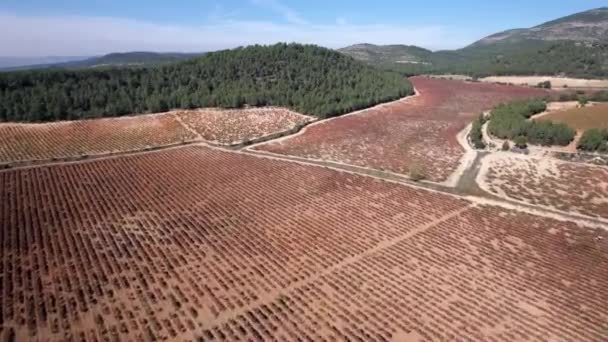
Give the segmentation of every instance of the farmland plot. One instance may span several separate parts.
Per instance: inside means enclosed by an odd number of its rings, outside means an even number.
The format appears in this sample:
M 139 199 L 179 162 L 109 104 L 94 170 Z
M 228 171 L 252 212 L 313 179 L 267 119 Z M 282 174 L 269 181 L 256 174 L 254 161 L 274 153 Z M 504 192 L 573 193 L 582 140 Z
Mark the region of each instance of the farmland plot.
M 52 159 L 105 154 L 138 150 L 196 140 L 197 136 L 188 130 L 171 115 L 165 114 L 153 114 L 130 117 L 85 120 L 40 124 L 0 123 L 0 163 L 6 163 L 36 160 L 48 160 Z
M 599 232 L 551 220 L 490 208 L 476 208 L 463 199 L 351 174 L 202 147 L 192 146 L 160 152 L 85 162 L 0 172 L 0 280 L 0 338 L 65 340 L 70 339 L 155 339 L 288 340 L 306 339 L 401 340 L 430 337 L 446 339 L 462 335 L 474 340 L 517 340 L 524 336 L 591 341 L 608 337 L 608 330 L 602 330 L 608 316 L 607 293 L 602 287 L 608 280 L 605 240 L 596 240 Z
M 177 114 L 183 122 L 200 134 L 205 141 L 211 142 L 223 145 L 229 145 L 252 141 L 278 133 L 288 131 L 296 128 L 313 120 L 312 117 L 293 112 L 286 109 L 269 107 L 267 108 L 256 108 L 232 110 L 208 109 L 185 111 L 178 111 Z
M 511 154 L 497 153 L 484 158 L 478 180 L 481 187 L 491 193 L 505 198 L 512 199 L 535 205 L 539 205 L 564 211 L 577 213 L 590 216 L 608 218 L 608 167 L 571 163 L 549 158 L 535 158 Z
M 138 151 L 150 148 L 167 146 L 197 141 L 228 145 L 247 142 L 296 129 L 314 119 L 288 110 L 277 108 L 256 108 L 254 109 L 224 110 L 209 109 L 193 110 L 115 118 L 98 119 L 41 124 L 0 123 L 0 164 L 29 161 L 45 160 Z
M 528 88 L 415 77 L 412 81 L 420 96 L 375 107 L 358 114 L 341 117 L 309 126 L 302 133 L 286 139 L 257 146 L 256 150 L 301 157 L 339 162 L 360 166 L 406 174 L 414 167 L 424 170 L 428 179 L 434 181 L 444 181 L 457 167 L 465 151 L 455 137 L 472 119 L 483 111 L 500 103 L 520 98 L 526 98 L 547 95 L 545 90 Z

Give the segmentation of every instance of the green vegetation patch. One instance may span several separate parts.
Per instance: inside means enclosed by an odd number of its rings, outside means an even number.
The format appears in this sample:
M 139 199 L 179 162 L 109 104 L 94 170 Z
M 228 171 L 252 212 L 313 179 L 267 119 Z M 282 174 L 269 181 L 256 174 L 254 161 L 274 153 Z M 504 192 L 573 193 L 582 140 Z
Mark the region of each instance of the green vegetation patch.
M 85 70 L 42 70 L 0 73 L 0 121 L 38 122 L 119 116 L 136 113 L 163 112 L 173 108 L 219 107 L 226 108 L 237 108 L 245 106 L 282 106 L 291 108 L 299 112 L 320 117 L 331 117 L 413 94 L 413 87 L 409 81 L 397 73 L 378 70 L 334 51 L 310 45 L 290 44 L 277 44 L 272 46 L 254 46 L 205 54 L 200 58 L 183 62 L 146 68 L 120 68 Z
M 550 121 L 535 121 L 527 120 L 532 116 L 546 110 L 546 103 L 542 100 L 528 100 L 526 101 L 519 101 L 498 106 L 491 112 L 491 120 L 488 125 L 488 129 L 490 133 L 499 138 L 512 140 L 518 137 L 522 137 L 526 138 L 526 142 L 547 146 L 556 145 L 568 145 L 574 138 L 575 134 L 575 130 L 562 123 L 554 123 Z
M 604 152 L 608 152 L 608 130 L 595 128 L 585 131 L 580 140 L 577 147 L 579 150 L 593 152 L 593 151 Z

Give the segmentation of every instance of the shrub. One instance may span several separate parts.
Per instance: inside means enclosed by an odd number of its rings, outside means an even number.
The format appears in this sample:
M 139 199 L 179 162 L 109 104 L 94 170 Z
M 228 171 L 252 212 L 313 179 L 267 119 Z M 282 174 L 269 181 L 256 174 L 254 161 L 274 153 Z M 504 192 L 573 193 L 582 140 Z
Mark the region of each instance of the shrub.
M 426 171 L 421 165 L 415 164 L 410 167 L 409 171 L 409 175 L 410 179 L 417 182 L 426 179 Z
M 483 136 L 482 129 L 483 126 L 487 120 L 483 114 L 483 113 L 472 123 L 472 128 L 470 133 L 470 137 L 471 141 L 476 149 L 485 149 L 486 145 L 483 140 Z
M 537 84 L 537 87 L 540 88 L 547 89 L 551 89 L 552 87 L 552 86 L 551 82 L 547 80 L 548 81 L 541 82 Z
M 527 138 L 524 136 L 517 136 L 514 140 L 515 146 L 521 149 L 526 149 L 527 147 Z
M 502 151 L 509 151 L 510 149 L 510 145 L 509 141 L 505 140 L 503 143 L 502 147 Z
M 604 129 L 590 129 L 585 131 L 580 140 L 578 144 L 577 148 L 584 151 L 600 151 L 605 152 L 608 147 L 608 130 Z
M 585 96 L 579 96 L 578 100 L 579 104 L 581 107 L 585 107 L 588 103 L 589 101 L 587 97 Z

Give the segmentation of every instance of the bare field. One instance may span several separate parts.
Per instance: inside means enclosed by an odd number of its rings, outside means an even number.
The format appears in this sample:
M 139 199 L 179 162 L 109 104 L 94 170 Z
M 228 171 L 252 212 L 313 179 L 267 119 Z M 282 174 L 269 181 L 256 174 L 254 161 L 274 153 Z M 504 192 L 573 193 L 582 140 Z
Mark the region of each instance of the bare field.
M 608 250 L 606 233 L 552 220 L 490 207 L 476 207 L 470 202 L 450 196 L 336 171 L 195 146 L 147 154 L 0 172 L 0 257 L 0 339 L 103 340 L 119 338 L 126 340 L 194 339 L 214 340 L 326 340 L 405 341 L 458 339 L 508 341 L 530 339 L 596 341 L 608 339 L 608 292 L 602 287 L 608 280 Z
M 479 80 L 483 82 L 493 82 L 510 83 L 518 85 L 537 86 L 540 82 L 550 81 L 553 88 L 562 88 L 566 87 L 571 88 L 608 88 L 608 80 L 586 79 L 568 78 L 562 77 L 540 76 L 494 76 L 490 77 L 486 77 Z
M 565 162 L 550 158 L 535 158 L 509 154 L 498 153 L 484 158 L 478 182 L 480 186 L 491 193 L 507 198 L 569 212 L 574 212 L 585 215 L 596 217 L 608 218 L 608 167 L 595 166 Z
M 232 110 L 208 109 L 185 111 L 178 111 L 176 113 L 184 123 L 200 134 L 205 141 L 226 145 L 237 144 L 261 138 L 276 133 L 290 130 L 314 120 L 314 118 L 281 108 L 270 108 L 256 108 Z
M 577 130 L 584 131 L 593 128 L 608 128 L 608 104 L 603 103 L 599 104 L 590 105 L 580 108 L 572 108 L 564 110 L 558 110 L 552 111 L 538 118 L 537 120 L 545 120 L 564 123 Z
M 35 160 L 48 160 L 52 159 L 105 154 L 143 149 L 149 147 L 161 146 L 196 140 L 196 136 L 185 128 L 172 115 L 164 114 L 152 114 L 130 117 L 112 118 L 37 124 L 4 123 L 0 124 L 0 163 L 6 163 Z
M 446 180 L 457 167 L 461 158 L 465 152 L 456 139 L 457 134 L 475 117 L 483 111 L 500 103 L 520 98 L 526 98 L 547 95 L 546 91 L 537 89 L 416 77 L 411 80 L 421 96 L 406 100 L 398 101 L 364 111 L 359 114 L 342 117 L 308 126 L 303 133 L 280 141 L 256 146 L 257 150 L 287 155 L 332 161 L 390 171 L 406 175 L 413 166 L 425 171 L 427 179 L 440 182 Z

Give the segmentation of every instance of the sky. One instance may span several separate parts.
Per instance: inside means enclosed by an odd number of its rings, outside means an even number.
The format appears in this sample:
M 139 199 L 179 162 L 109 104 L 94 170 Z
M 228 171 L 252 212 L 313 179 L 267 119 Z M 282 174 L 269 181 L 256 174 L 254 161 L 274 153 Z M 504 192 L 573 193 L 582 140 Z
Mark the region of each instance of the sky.
M 271 44 L 277 42 L 311 43 L 331 48 L 337 48 L 357 43 L 392 44 L 411 44 L 434 50 L 461 48 L 487 35 L 507 29 L 533 26 L 559 17 L 594 8 L 608 6 L 608 0 L 519 0 L 499 1 L 477 0 L 419 0 L 415 1 L 395 0 L 182 0 L 1 0 L 0 5 L 0 56 L 92 56 L 113 52 L 144 51 L 201 52 L 254 44 Z

